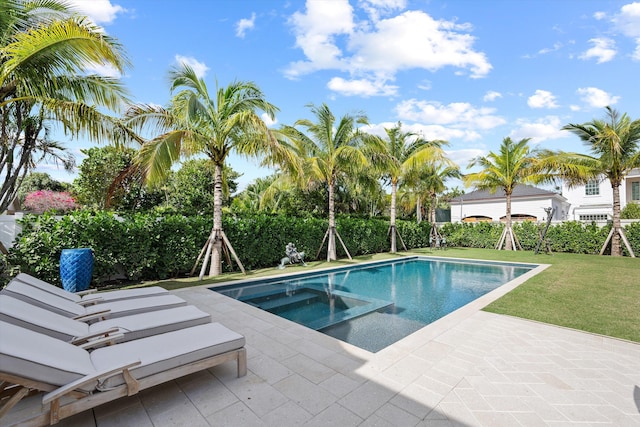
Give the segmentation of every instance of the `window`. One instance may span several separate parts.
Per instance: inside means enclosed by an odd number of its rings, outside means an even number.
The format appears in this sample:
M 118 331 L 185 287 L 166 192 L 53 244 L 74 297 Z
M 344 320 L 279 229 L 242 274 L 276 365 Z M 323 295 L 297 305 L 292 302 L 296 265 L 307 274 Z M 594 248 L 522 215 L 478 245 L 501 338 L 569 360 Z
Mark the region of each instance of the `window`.
M 634 201 L 640 201 L 640 182 L 632 182 L 631 185 L 631 194 L 632 192 L 631 199 Z
M 598 195 L 600 194 L 599 187 L 599 182 L 595 180 L 591 180 L 586 183 L 585 188 L 585 195 L 589 196 L 592 195 Z
M 606 214 L 586 214 L 584 215 L 579 215 L 579 220 L 582 221 L 607 221 L 610 217 Z

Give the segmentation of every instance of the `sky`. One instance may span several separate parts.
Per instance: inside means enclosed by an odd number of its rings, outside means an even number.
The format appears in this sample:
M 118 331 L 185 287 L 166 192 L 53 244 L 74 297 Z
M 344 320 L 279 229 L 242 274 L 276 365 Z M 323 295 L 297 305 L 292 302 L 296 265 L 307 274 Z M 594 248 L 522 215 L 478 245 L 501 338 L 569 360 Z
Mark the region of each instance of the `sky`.
M 263 91 L 267 100 L 279 108 L 275 121 L 264 118 L 269 126 L 291 125 L 298 119 L 314 119 L 308 105 L 326 103 L 337 118 L 347 114 L 365 113 L 369 119 L 368 132 L 384 135 L 384 129 L 402 121 L 403 128 L 427 138 L 448 140 L 447 153 L 465 172 L 470 159 L 497 150 L 505 136 L 517 140 L 529 138 L 535 147 L 587 152 L 576 136 L 560 129 L 568 123 L 581 123 L 603 118 L 607 104 L 634 119 L 640 118 L 640 2 L 609 0 L 282 0 L 71 0 L 72 4 L 123 45 L 132 65 L 121 77 L 135 103 L 166 105 L 171 96 L 167 76 L 170 67 L 184 62 L 192 66 L 205 80 L 211 92 L 234 81 L 254 81 Z M 241 189 L 256 178 L 274 172 L 260 167 L 258 161 L 231 156 L 228 164 L 243 175 L 238 181 Z M 99 143 L 62 137 L 57 136 L 81 163 L 83 157 L 79 150 Z M 43 164 L 38 170 L 64 181 L 72 181 L 76 176 Z M 95 70 L 106 75 L 115 75 L 112 69 Z

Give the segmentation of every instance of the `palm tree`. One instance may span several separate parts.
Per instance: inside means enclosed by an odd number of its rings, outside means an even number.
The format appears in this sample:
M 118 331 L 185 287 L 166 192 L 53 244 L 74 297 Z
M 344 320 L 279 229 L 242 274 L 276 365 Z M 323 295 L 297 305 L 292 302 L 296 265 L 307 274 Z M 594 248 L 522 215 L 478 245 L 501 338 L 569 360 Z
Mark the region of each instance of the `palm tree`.
M 203 278 L 209 258 L 211 262 L 209 276 L 221 274 L 223 243 L 234 256 L 241 269 L 244 270 L 222 229 L 223 167 L 228 154 L 233 151 L 253 157 L 270 150 L 274 152 L 271 158 L 277 158 L 277 142 L 257 112 L 262 110 L 273 119 L 277 108 L 266 100 L 261 90 L 252 82 L 234 82 L 226 87 L 217 87 L 212 97 L 204 80 L 198 77 L 191 67 L 184 65 L 170 69 L 171 92 L 177 91 L 166 108 L 152 105 L 137 105 L 130 108 L 126 116 L 126 123 L 139 132 L 145 130 L 153 132 L 156 136 L 144 142 L 138 154 L 137 162 L 150 185 L 162 181 L 170 171 L 172 165 L 181 159 L 197 155 L 203 155 L 209 158 L 214 166 L 214 222 L 212 231 L 198 260 L 205 254 L 199 279 Z
M 567 130 L 578 136 L 590 150 L 592 155 L 586 155 L 574 153 L 548 151 L 544 153 L 542 166 L 566 180 L 570 186 L 585 184 L 589 181 L 600 179 L 604 175 L 610 182 L 613 192 L 613 225 L 610 233 L 601 250 L 601 255 L 611 241 L 611 256 L 622 256 L 622 250 L 620 241 L 623 239 L 631 255 L 635 256 L 627 240 L 620 222 L 620 186 L 625 177 L 632 169 L 640 167 L 640 119 L 633 120 L 626 114 L 621 114 L 607 105 L 605 118 L 601 120 L 596 119 L 582 124 L 567 124 L 562 129 Z
M 430 199 L 429 214 L 429 221 L 433 226 L 436 222 L 437 195 L 443 193 L 446 189 L 446 180 L 453 178 L 457 178 L 461 177 L 459 167 L 456 165 L 444 164 L 440 164 L 432 165 L 428 165 L 421 174 L 422 185 L 428 193 Z
M 285 162 L 281 161 L 288 174 L 296 178 L 301 185 L 310 188 L 319 185 L 326 185 L 328 194 L 329 225 L 320 249 L 324 246 L 324 242 L 328 240 L 327 261 L 337 260 L 335 236 L 339 238 L 347 255 L 352 258 L 336 230 L 335 217 L 335 190 L 338 183 L 356 175 L 369 164 L 361 149 L 363 136 L 356 128 L 356 124 L 367 124 L 366 116 L 360 114 L 354 115 L 345 114 L 338 122 L 326 104 L 320 106 L 308 105 L 316 118 L 316 122 L 306 119 L 297 120 L 293 126 L 282 126 L 279 130 L 280 138 L 284 145 L 288 146 L 291 153 Z M 298 126 L 306 130 L 306 134 L 297 128 Z
M 487 190 L 493 193 L 498 189 L 503 189 L 506 199 L 506 221 L 505 228 L 495 249 L 501 249 L 504 244 L 506 250 L 515 250 L 517 241 L 512 229 L 511 210 L 511 198 L 513 191 L 517 185 L 528 183 L 538 183 L 550 180 L 549 175 L 541 172 L 534 172 L 538 162 L 537 158 L 538 152 L 530 148 L 529 144 L 530 138 L 523 139 L 516 143 L 506 136 L 503 140 L 498 153 L 491 152 L 486 156 L 478 156 L 469 163 L 469 168 L 480 166 L 483 170 L 465 175 L 463 179 L 466 186 L 474 185 L 476 189 Z
M 450 163 L 441 147 L 449 143 L 440 140 L 428 141 L 419 137 L 415 133 L 402 131 L 402 123 L 397 123 L 393 128 L 384 128 L 388 138 L 371 137 L 367 139 L 368 145 L 367 152 L 371 154 L 375 164 L 382 172 L 383 178 L 391 184 L 390 225 L 389 231 L 391 239 L 390 253 L 397 253 L 396 235 L 399 236 L 396 226 L 396 202 L 398 186 L 404 180 L 417 173 L 425 164 L 433 164 L 437 162 Z M 400 235 L 400 242 L 405 246 Z
M 4 178 L 0 190 L 0 212 L 10 203 L 27 171 L 33 168 L 37 162 L 48 157 L 58 160 L 67 168 L 73 167 L 73 158 L 64 152 L 64 147 L 50 139 L 48 130 L 50 121 L 61 123 L 65 132 L 73 136 L 85 135 L 94 140 L 121 138 L 123 131 L 115 120 L 100 112 L 100 108 L 115 110 L 126 101 L 126 92 L 118 80 L 87 73 L 87 68 L 93 64 L 109 65 L 122 73 L 128 63 L 121 45 L 85 19 L 74 15 L 65 2 L 54 0 L 3 0 L 0 5 L 0 175 Z

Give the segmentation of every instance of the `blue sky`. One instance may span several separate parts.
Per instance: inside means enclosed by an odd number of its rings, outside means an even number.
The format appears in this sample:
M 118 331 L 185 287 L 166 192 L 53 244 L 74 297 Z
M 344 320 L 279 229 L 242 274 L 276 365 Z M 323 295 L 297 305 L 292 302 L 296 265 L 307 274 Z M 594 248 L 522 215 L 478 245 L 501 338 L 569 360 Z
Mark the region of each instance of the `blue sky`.
M 640 119 L 640 2 L 573 0 L 467 0 L 463 1 L 407 0 L 163 0 L 72 0 L 79 9 L 123 44 L 133 65 L 122 77 L 136 102 L 165 105 L 170 97 L 166 75 L 171 66 L 184 61 L 200 72 L 211 89 L 238 80 L 254 81 L 280 110 L 273 125 L 290 124 L 301 118 L 313 118 L 306 105 L 327 103 L 335 116 L 364 111 L 370 120 L 369 132 L 379 133 L 401 120 L 405 128 L 422 134 L 425 138 L 449 140 L 448 155 L 465 169 L 470 159 L 496 149 L 504 137 L 529 138 L 539 147 L 585 152 L 576 137 L 559 129 L 567 123 L 580 123 L 603 117 L 606 104 Z M 244 175 L 240 180 L 241 187 L 271 171 L 257 167 L 258 163 L 232 156 L 229 164 Z M 86 141 L 70 141 L 58 136 L 81 162 L 80 148 L 96 145 Z M 73 180 L 74 176 L 45 165 L 39 169 L 67 182 Z

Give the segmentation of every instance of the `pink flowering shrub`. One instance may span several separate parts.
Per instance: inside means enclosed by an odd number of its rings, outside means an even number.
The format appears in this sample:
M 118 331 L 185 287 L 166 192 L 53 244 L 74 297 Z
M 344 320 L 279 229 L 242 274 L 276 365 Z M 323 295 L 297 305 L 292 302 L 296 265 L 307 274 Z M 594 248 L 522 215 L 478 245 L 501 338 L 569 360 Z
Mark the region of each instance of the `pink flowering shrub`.
M 53 211 L 60 214 L 77 208 L 75 200 L 66 192 L 58 192 L 47 190 L 40 190 L 27 194 L 23 204 L 26 209 L 34 213 L 39 214 L 49 211 Z

